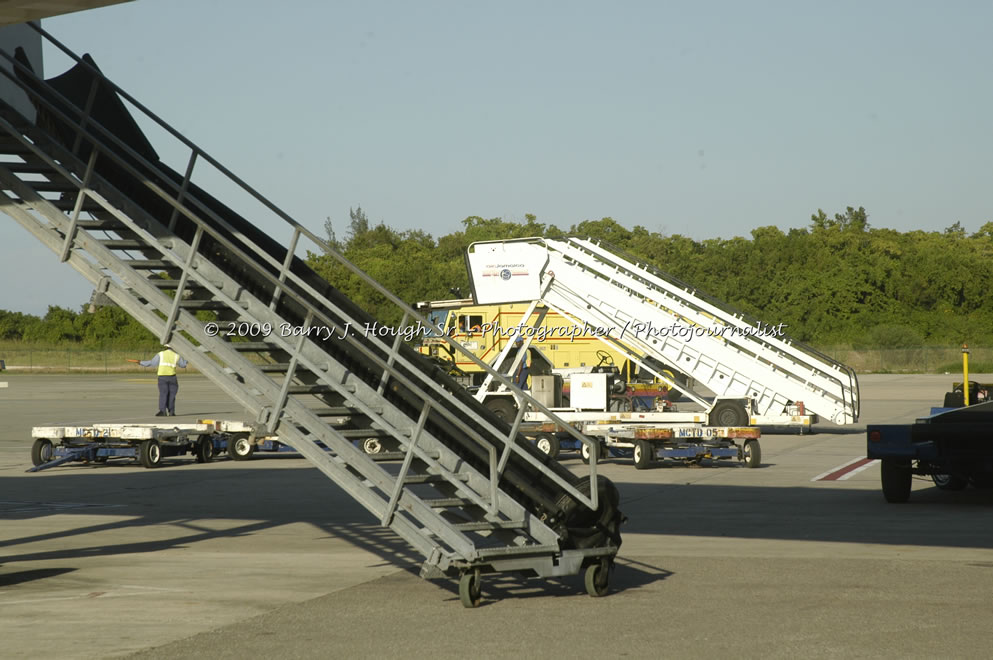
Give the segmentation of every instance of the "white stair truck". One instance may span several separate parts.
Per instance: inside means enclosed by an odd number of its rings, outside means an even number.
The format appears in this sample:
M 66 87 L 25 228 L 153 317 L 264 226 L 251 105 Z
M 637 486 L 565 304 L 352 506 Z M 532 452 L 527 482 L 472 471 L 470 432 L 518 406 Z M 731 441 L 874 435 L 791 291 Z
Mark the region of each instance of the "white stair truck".
M 657 412 L 655 421 L 729 427 L 768 425 L 799 425 L 802 432 L 820 418 L 842 425 L 856 423 L 859 413 L 859 389 L 854 370 L 782 334 L 782 325 L 767 325 L 741 314 L 646 264 L 639 263 L 595 240 L 578 238 L 527 238 L 473 243 L 467 250 L 466 258 L 474 299 L 479 305 L 530 301 L 553 311 L 596 335 L 601 341 L 671 386 L 676 386 L 661 365 L 674 366 L 694 387 L 679 384 L 679 390 L 703 410 L 695 412 Z M 519 365 L 534 333 L 523 327 L 532 316 L 525 313 L 521 331 L 523 341 L 507 347 L 494 364 L 504 363 L 512 348 L 521 349 L 512 365 Z M 506 390 L 486 383 L 476 397 L 497 408 L 507 407 Z M 577 387 L 573 383 L 571 407 L 582 417 L 575 400 Z

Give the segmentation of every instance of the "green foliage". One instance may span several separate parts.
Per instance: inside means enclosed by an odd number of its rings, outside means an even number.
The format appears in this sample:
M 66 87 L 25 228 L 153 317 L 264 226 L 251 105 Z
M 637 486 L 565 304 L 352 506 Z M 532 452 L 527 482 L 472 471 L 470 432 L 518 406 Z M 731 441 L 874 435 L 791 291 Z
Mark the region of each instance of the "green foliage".
M 771 324 L 785 323 L 788 335 L 816 346 L 845 346 L 862 349 L 960 345 L 993 346 L 993 221 L 969 237 L 957 221 L 941 232 L 909 231 L 871 228 L 866 209 L 850 207 L 832 216 L 819 209 L 807 227 L 785 232 L 774 226 L 755 227 L 748 236 L 698 241 L 679 235 L 666 235 L 637 226 L 630 230 L 610 217 L 580 222 L 565 231 L 527 214 L 523 222 L 473 216 L 464 219 L 460 230 L 436 239 L 421 230 L 396 231 L 383 223 L 372 224 L 361 207 L 350 209 L 344 240 L 338 239 L 330 218 L 324 225 L 331 251 L 338 253 L 407 303 L 468 296 L 470 291 L 464 260 L 465 249 L 473 242 L 535 236 L 560 237 L 568 233 L 601 239 L 734 307 Z M 0 340 L 133 348 L 156 347 L 155 337 L 117 307 L 106 307 L 89 314 L 51 306 L 43 318 L 0 310 Z M 398 324 L 400 313 L 376 288 L 329 253 L 308 255 L 309 265 L 362 308 L 385 323 Z
M 58 306 L 50 306 L 44 317 L 0 310 L 0 340 L 16 341 L 34 345 L 56 345 L 73 344 L 87 348 L 110 348 L 135 349 L 154 348 L 159 344 L 153 335 L 121 309 L 116 307 L 102 307 L 93 312 L 84 311 L 78 313 Z
M 852 206 L 832 216 L 818 209 L 807 228 L 784 231 L 770 225 L 752 230 L 749 238 L 739 237 L 698 241 L 679 235 L 664 235 L 638 226 L 629 230 L 610 217 L 578 223 L 565 232 L 528 214 L 523 223 L 473 216 L 463 220 L 463 229 L 435 240 L 420 231 L 397 232 L 381 224 L 373 228 L 353 214 L 348 240 L 340 244 L 343 254 L 407 302 L 454 297 L 451 289 L 469 292 L 463 254 L 471 242 L 534 236 L 559 237 L 567 233 L 601 239 L 736 308 L 771 324 L 784 323 L 790 336 L 814 345 L 845 345 L 872 348 L 900 348 L 913 345 L 954 345 L 965 341 L 993 346 L 993 221 L 969 237 L 957 222 L 943 232 L 903 232 L 871 228 L 867 211 Z M 363 307 L 387 322 L 396 322 L 381 299 L 356 286 L 358 280 L 325 255 L 310 258 L 313 266 Z
M 923 345 L 924 341 L 922 333 L 915 328 L 902 324 L 888 324 L 874 327 L 866 333 L 864 345 L 871 348 L 911 348 Z

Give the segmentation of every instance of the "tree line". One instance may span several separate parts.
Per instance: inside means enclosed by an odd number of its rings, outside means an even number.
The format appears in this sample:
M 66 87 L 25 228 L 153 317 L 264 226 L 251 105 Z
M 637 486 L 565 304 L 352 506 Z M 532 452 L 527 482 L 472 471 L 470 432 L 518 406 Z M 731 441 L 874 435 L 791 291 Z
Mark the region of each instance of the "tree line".
M 993 221 L 969 236 L 957 222 L 943 231 L 901 231 L 871 228 L 865 208 L 849 208 L 832 216 L 818 209 L 807 227 L 783 231 L 774 226 L 757 227 L 746 237 L 697 241 L 678 234 L 668 235 L 641 227 L 626 228 L 610 217 L 582 222 L 564 230 L 527 215 L 523 223 L 475 216 L 464 219 L 461 230 L 435 239 L 421 230 L 398 231 L 383 224 L 371 225 L 361 208 L 351 210 L 345 239 L 338 239 L 330 222 L 324 226 L 333 247 L 407 302 L 452 298 L 470 292 L 463 254 L 471 242 L 537 236 L 552 238 L 575 235 L 599 239 L 768 324 L 784 324 L 788 335 L 815 346 L 850 346 L 854 348 L 902 348 L 911 346 L 973 344 L 993 347 Z M 364 308 L 386 321 L 397 322 L 397 313 L 330 255 L 309 255 L 310 265 Z
M 351 210 L 345 237 L 339 239 L 330 220 L 324 226 L 332 247 L 408 303 L 467 296 L 470 290 L 463 256 L 468 245 L 476 241 L 539 236 L 552 238 L 573 235 L 600 239 L 706 293 L 769 324 L 785 324 L 787 335 L 816 346 L 850 346 L 854 348 L 898 348 L 928 345 L 993 345 L 993 221 L 969 236 L 957 222 L 940 233 L 870 228 L 865 208 L 849 208 L 832 216 L 818 210 L 807 227 L 783 231 L 772 225 L 751 230 L 750 236 L 698 241 L 678 234 L 668 235 L 637 226 L 630 230 L 609 217 L 582 222 L 565 229 L 542 223 L 531 214 L 522 222 L 474 216 L 464 219 L 461 230 L 436 238 L 421 230 L 398 231 L 382 223 L 372 225 L 361 208 Z M 117 307 L 104 307 L 91 312 L 51 307 L 43 317 L 0 310 L 0 340 L 130 347 L 154 346 L 155 337 Z M 398 323 L 400 313 L 329 254 L 309 254 L 308 264 L 363 308 L 385 323 Z
M 41 317 L 25 313 L 0 310 L 0 341 L 10 341 L 42 346 L 76 344 L 83 348 L 109 348 L 136 349 L 153 348 L 159 344 L 156 337 L 120 308 L 112 306 L 100 307 L 92 311 L 86 311 L 87 304 L 78 312 L 58 306 L 49 306 L 47 313 Z

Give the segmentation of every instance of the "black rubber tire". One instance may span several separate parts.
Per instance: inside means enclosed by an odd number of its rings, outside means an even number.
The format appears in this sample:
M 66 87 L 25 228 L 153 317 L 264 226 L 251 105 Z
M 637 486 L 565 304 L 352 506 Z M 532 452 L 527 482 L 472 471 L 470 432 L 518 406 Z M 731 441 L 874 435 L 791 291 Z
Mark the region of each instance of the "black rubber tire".
M 882 459 L 880 470 L 883 495 L 888 503 L 904 503 L 908 501 L 911 489 L 912 475 L 909 463 L 898 461 L 894 459 Z
M 761 448 L 759 442 L 756 440 L 747 440 L 744 444 L 742 451 L 742 459 L 747 468 L 758 468 L 761 464 Z
M 52 461 L 54 457 L 54 447 L 50 440 L 43 438 L 38 438 L 33 443 L 31 451 L 31 459 L 34 466 L 38 466 Z
M 969 478 L 951 474 L 932 474 L 932 480 L 937 488 L 942 490 L 953 491 L 959 491 L 964 489 L 968 486 Z
M 139 448 L 139 461 L 142 466 L 149 469 L 158 467 L 162 464 L 163 454 L 162 448 L 157 440 L 147 440 L 142 442 Z
M 556 459 L 559 455 L 561 450 L 560 446 L 560 442 L 557 436 L 553 434 L 543 433 L 537 436 L 535 442 L 538 449 L 553 459 Z
M 477 608 L 481 601 L 481 582 L 479 574 L 474 571 L 470 571 L 463 574 L 460 579 L 459 584 L 459 598 L 465 608 Z
M 655 451 L 653 444 L 645 440 L 636 440 L 634 444 L 633 453 L 634 462 L 636 469 L 647 469 L 653 464 Z
M 619 510 L 620 494 L 615 484 L 601 474 L 597 476 L 596 483 L 598 501 L 597 510 L 591 510 L 567 494 L 562 495 L 556 505 L 557 509 L 563 511 L 565 528 L 564 532 L 565 540 L 562 547 L 567 549 L 602 548 L 609 545 L 620 547 L 620 526 L 625 518 Z M 588 498 L 591 494 L 591 485 L 588 476 L 577 476 L 573 483 L 577 490 Z
M 237 435 L 228 439 L 227 446 L 227 451 L 230 458 L 238 461 L 249 460 L 255 452 L 255 444 L 250 441 L 247 435 Z
M 505 397 L 490 397 L 485 401 L 484 406 L 500 419 L 508 424 L 512 424 L 517 415 L 517 407 L 511 400 Z
M 720 427 L 740 427 L 747 426 L 749 422 L 749 416 L 743 405 L 739 402 L 733 401 L 719 401 L 712 409 L 708 417 L 709 425 Z
M 587 567 L 584 579 L 586 591 L 591 597 L 601 597 L 606 595 L 609 590 L 609 578 L 610 564 L 608 560 L 603 560 Z
M 194 446 L 194 454 L 197 463 L 207 463 L 212 460 L 214 453 L 214 449 L 213 442 L 210 436 L 204 435 L 199 436 Z

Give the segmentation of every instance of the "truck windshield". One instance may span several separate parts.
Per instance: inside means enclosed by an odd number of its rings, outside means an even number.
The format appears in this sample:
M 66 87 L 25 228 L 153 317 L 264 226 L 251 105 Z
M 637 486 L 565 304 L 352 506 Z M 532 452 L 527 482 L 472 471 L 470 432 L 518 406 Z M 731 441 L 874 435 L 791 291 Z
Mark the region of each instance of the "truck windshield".
M 435 330 L 435 326 L 440 325 L 444 326 L 445 321 L 448 314 L 448 310 L 435 310 L 428 312 L 427 317 L 432 326 L 426 329 L 423 335 L 425 337 L 437 337 L 442 336 Z

